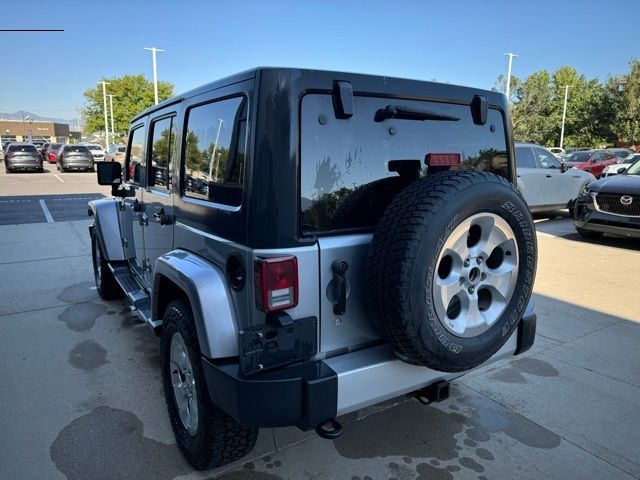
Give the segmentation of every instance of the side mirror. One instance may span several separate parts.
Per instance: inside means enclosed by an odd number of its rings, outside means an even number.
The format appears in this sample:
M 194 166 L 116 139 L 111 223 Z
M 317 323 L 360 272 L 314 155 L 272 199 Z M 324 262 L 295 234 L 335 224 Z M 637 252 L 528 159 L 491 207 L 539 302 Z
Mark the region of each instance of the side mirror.
M 562 162 L 561 164 L 560 171 L 563 173 L 568 170 L 568 165 L 567 167 L 566 163 Z
M 622 167 L 617 169 L 617 174 L 621 174 L 624 173 L 627 169 L 627 167 Z
M 109 185 L 117 187 L 122 183 L 122 167 L 120 163 L 115 161 L 113 162 L 101 162 L 97 164 L 97 179 L 99 185 Z

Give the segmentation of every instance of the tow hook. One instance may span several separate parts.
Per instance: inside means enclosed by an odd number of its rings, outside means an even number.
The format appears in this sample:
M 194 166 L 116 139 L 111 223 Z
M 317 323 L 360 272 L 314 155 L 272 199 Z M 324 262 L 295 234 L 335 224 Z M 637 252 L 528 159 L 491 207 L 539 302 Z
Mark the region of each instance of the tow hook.
M 317 435 L 325 439 L 329 439 L 329 440 L 338 438 L 341 434 L 343 429 L 340 423 L 335 419 L 333 419 L 315 428 Z
M 443 379 L 442 381 L 436 382 L 428 386 L 414 392 L 413 395 L 419 402 L 425 405 L 445 400 L 449 398 L 450 388 L 450 383 Z

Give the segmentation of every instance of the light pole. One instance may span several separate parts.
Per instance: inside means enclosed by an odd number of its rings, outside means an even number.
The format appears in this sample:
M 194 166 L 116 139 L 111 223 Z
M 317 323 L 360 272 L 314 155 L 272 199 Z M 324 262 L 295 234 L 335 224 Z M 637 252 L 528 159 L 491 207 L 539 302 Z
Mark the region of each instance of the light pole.
M 569 85 L 565 85 L 565 89 L 564 102 L 562 120 L 561 132 L 560 143 L 559 147 L 561 148 L 563 147 L 564 133 L 565 128 L 566 112 L 567 108 L 568 92 Z
M 109 97 L 110 107 L 111 130 L 112 135 L 112 139 L 115 144 L 115 133 L 113 113 L 113 99 L 114 95 L 110 94 L 107 96 Z
M 216 136 L 214 144 L 214 146 L 210 160 L 209 170 L 208 174 L 209 182 L 211 181 L 212 169 L 214 159 L 216 155 L 217 146 L 221 129 L 224 122 L 224 120 L 220 118 L 219 119 L 219 125 Z
M 156 106 L 159 103 L 158 98 L 157 71 L 157 67 L 156 54 L 158 52 L 164 52 L 164 50 L 153 47 L 149 48 L 145 47 L 143 48 L 152 52 L 153 73 L 154 91 L 154 97 Z
M 509 105 L 510 103 L 510 85 L 511 81 L 512 63 L 514 57 L 517 57 L 517 55 L 513 53 L 505 53 L 505 55 L 509 57 L 508 66 L 508 71 L 506 87 L 506 95 L 508 102 Z
M 97 83 L 102 84 L 103 96 L 103 109 L 104 113 L 105 135 L 105 141 L 106 145 L 105 146 L 108 151 L 109 147 L 109 137 L 108 120 L 107 116 L 106 85 L 111 83 L 106 82 L 104 80 Z

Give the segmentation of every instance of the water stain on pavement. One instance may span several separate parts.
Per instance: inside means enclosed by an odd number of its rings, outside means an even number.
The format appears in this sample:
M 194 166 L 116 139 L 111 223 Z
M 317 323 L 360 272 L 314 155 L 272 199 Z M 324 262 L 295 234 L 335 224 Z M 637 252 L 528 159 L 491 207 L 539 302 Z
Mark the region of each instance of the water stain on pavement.
M 442 468 L 425 463 L 417 464 L 416 472 L 420 475 L 414 479 L 417 480 L 453 480 L 453 474 L 445 468 Z
M 527 357 L 512 363 L 513 367 L 524 373 L 542 377 L 554 377 L 559 375 L 559 371 L 549 363 L 539 359 Z
M 76 345 L 69 353 L 69 363 L 75 367 L 87 372 L 92 371 L 109 362 L 106 359 L 107 351 L 99 344 L 93 340 L 86 340 Z
M 120 479 L 143 479 L 172 478 L 192 472 L 192 470 L 177 447 L 144 437 L 142 421 L 132 412 L 101 406 L 74 420 L 62 429 L 50 447 L 50 456 L 59 471 L 66 476 L 68 480 L 82 480 L 90 478 L 95 480 Z M 264 477 L 264 480 L 271 479 L 276 477 Z M 227 477 L 231 478 L 246 478 L 244 477 Z
M 283 480 L 282 477 L 274 475 L 269 473 L 257 471 L 257 470 L 245 468 L 241 470 L 234 470 L 223 475 L 214 477 L 217 480 Z
M 540 377 L 554 377 L 559 375 L 559 371 L 550 364 L 542 360 L 529 357 L 527 357 L 512 363 L 513 364 L 498 370 L 491 374 L 490 378 L 506 383 L 519 384 L 527 383 L 527 378 L 522 374 L 527 374 Z
M 417 458 L 425 457 L 436 457 L 444 460 L 457 458 L 455 435 L 461 433 L 468 419 L 460 413 L 447 412 L 431 407 L 424 407 L 416 401 L 404 402 L 400 407 L 390 408 L 369 417 L 364 421 L 356 422 L 346 426 L 341 436 L 334 441 L 334 446 L 343 457 L 354 459 L 395 456 L 405 456 Z
M 79 332 L 86 331 L 92 328 L 95 324 L 96 319 L 107 311 L 106 305 L 90 302 L 85 303 L 78 303 L 68 306 L 63 312 L 58 315 L 58 320 L 65 322 L 67 327 L 71 330 Z
M 57 299 L 65 303 L 77 303 L 86 302 L 99 299 L 95 286 L 94 282 L 83 282 L 71 285 L 65 288 L 61 294 L 57 296 Z
M 490 434 L 502 432 L 511 438 L 530 447 L 544 449 L 550 449 L 558 447 L 562 441 L 559 436 L 531 421 L 502 407 L 494 402 L 484 397 L 462 397 L 461 401 L 474 409 L 470 420 L 471 429 L 466 430 L 468 437 L 477 442 L 487 442 L 490 438 Z

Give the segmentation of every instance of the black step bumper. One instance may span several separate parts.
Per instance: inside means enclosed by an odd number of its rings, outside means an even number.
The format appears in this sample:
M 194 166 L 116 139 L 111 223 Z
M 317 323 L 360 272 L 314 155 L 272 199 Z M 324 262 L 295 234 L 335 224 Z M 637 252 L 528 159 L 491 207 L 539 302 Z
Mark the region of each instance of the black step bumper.
M 336 373 L 322 361 L 312 361 L 288 366 L 275 370 L 245 377 L 241 376 L 239 364 L 226 361 L 214 361 L 203 357 L 203 365 L 209 391 L 213 402 L 242 425 L 257 427 L 279 427 L 295 425 L 302 430 L 312 429 L 337 416 L 337 406 L 338 383 Z
M 338 402 L 338 374 L 323 361 L 309 361 L 290 365 L 273 370 L 250 375 L 242 375 L 237 359 L 227 360 L 214 360 L 203 358 L 203 366 L 209 392 L 213 402 L 242 425 L 257 427 L 273 427 L 296 426 L 302 430 L 309 430 L 321 425 L 337 416 Z M 530 350 L 534 342 L 537 318 L 531 302 L 517 328 L 515 356 Z

